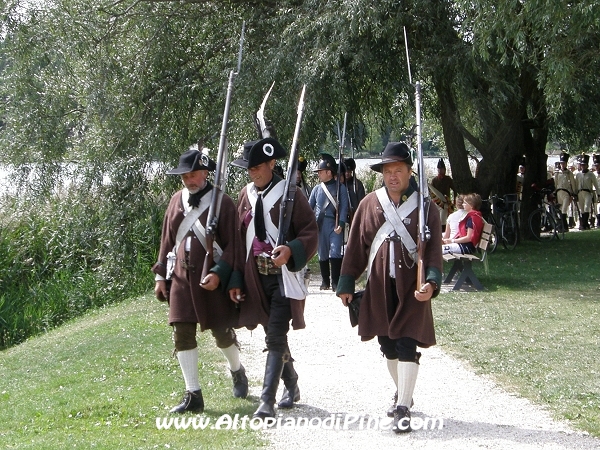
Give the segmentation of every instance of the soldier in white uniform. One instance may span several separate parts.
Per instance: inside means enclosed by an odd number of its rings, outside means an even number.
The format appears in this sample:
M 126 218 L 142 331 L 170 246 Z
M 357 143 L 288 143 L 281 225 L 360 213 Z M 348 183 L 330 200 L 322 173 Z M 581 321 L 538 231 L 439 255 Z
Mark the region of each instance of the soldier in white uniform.
M 596 204 L 595 202 L 596 223 L 596 227 L 600 228 L 600 191 L 596 190 L 595 198 Z M 598 183 L 600 186 L 600 155 L 593 154 L 593 158 L 594 168 Z
M 576 175 L 576 185 L 579 207 L 581 214 L 579 230 L 586 230 L 590 229 L 590 225 L 589 221 L 592 208 L 593 196 L 594 190 L 599 191 L 598 180 L 594 174 L 588 170 L 589 162 L 589 155 L 582 154 L 578 156 L 578 161 L 582 170 Z
M 567 167 L 569 156 L 570 155 L 562 151 L 559 161 L 560 168 L 555 172 L 554 177 L 557 201 L 560 205 L 561 209 L 561 216 L 564 230 L 569 231 L 568 218 L 567 220 L 570 204 L 571 206 L 571 200 L 575 193 L 575 179 L 573 174 Z

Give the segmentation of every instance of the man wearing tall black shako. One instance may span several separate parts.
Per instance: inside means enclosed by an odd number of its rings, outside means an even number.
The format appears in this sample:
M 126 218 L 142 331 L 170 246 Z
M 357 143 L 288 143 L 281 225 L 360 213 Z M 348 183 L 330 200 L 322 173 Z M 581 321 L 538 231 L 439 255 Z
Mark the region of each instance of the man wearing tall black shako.
M 387 414 L 394 417 L 392 430 L 397 433 L 410 431 L 410 409 L 418 373 L 420 355 L 416 347 L 428 348 L 436 343 L 430 299 L 438 295 L 442 276 L 441 230 L 440 217 L 435 207 L 431 205 L 426 215 L 431 237 L 423 249 L 423 260 L 426 282 L 421 286 L 417 286 L 418 194 L 410 184 L 412 160 L 408 146 L 401 142 L 389 142 L 384 151 L 380 162 L 371 166 L 372 170 L 383 173 L 385 186 L 365 196 L 358 207 L 350 233 L 346 254 L 353 256 L 344 258 L 337 293 L 346 307 L 352 300 L 355 289 L 355 281 L 367 270 L 366 286 L 360 305 L 358 319 L 358 333 L 364 342 L 377 336 L 380 348 L 386 359 L 387 367 L 397 389 L 394 406 Z
M 215 162 L 208 157 L 208 148 L 201 152 L 195 144 L 180 157 L 178 167 L 166 173 L 180 176 L 185 187 L 173 195 L 164 217 L 158 261 L 151 269 L 155 274 L 155 294 L 158 299 L 169 303 L 169 323 L 173 328 L 173 338 L 186 389 L 181 403 L 171 409 L 171 413 L 202 412 L 204 408 L 204 401 L 199 382 L 199 355 L 196 338 L 197 326 L 203 331 L 210 329 L 216 340 L 216 345 L 227 359 L 234 383 L 233 391 L 234 397 L 245 398 L 248 392 L 248 383 L 244 368 L 240 362 L 239 346 L 234 329 L 238 321 L 238 313 L 229 296 L 230 280 L 241 279 L 241 275 L 232 277 L 236 254 L 237 220 L 235 205 L 231 198 L 224 194 L 221 205 L 220 218 L 214 241 L 213 250 L 215 263 L 203 281 L 201 277 L 207 251 L 205 230 L 213 185 L 207 180 L 209 172 L 215 170 Z
M 239 324 L 253 330 L 259 324 L 264 327 L 266 344 L 268 350 L 262 391 L 259 405 L 253 416 L 262 418 L 275 417 L 275 401 L 280 378 L 284 383 L 283 394 L 278 406 L 282 408 L 291 408 L 300 398 L 298 379 L 290 352 L 287 336 L 290 320 L 294 329 L 305 328 L 304 311 L 306 292 L 303 278 L 297 274 L 315 254 L 317 247 L 317 225 L 305 195 L 296 195 L 294 199 L 290 226 L 282 245 L 276 245 L 279 233 L 280 204 L 284 195 L 284 181 L 272 172 L 277 159 L 286 156 L 286 152 L 276 139 L 269 137 L 245 143 L 242 156 L 231 163 L 235 166 L 246 169 L 251 182 L 241 190 L 238 199 L 238 211 L 241 239 L 245 244 L 242 270 L 244 274 L 244 289 L 237 292 L 240 314 Z

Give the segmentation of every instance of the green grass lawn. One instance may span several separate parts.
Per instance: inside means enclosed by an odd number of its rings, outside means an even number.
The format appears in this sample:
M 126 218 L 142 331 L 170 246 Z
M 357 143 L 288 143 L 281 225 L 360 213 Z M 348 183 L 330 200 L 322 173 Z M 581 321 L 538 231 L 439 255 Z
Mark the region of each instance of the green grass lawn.
M 255 448 L 264 445 L 260 434 L 249 430 L 230 431 L 205 429 L 158 430 L 155 418 L 169 417 L 168 410 L 180 401 L 184 385 L 177 360 L 172 357 L 171 329 L 166 322 L 167 307 L 149 295 L 94 312 L 41 336 L 0 353 L 0 440 L 3 448 L 36 449 L 92 448 L 105 449 L 206 449 L 222 449 Z M 257 398 L 233 399 L 231 379 L 225 361 L 209 333 L 202 333 L 200 341 L 201 380 L 206 406 L 203 416 L 210 418 L 213 423 L 224 414 L 253 415 Z
M 105 449 L 201 448 L 220 449 L 256 448 L 265 445 L 261 434 L 248 430 L 158 430 L 156 424 L 181 397 L 183 384 L 177 360 L 172 357 L 171 330 L 166 324 L 167 308 L 149 295 L 92 312 L 57 329 L 0 353 L 0 440 L 5 448 L 36 449 L 92 448 Z M 570 418 L 576 426 L 600 437 L 600 364 L 598 360 L 600 333 L 600 259 L 596 254 L 600 244 L 599 230 L 582 233 L 569 233 L 564 241 L 548 243 L 524 242 L 511 252 L 500 248 L 489 258 L 489 274 L 485 276 L 482 264 L 475 268 L 486 290 L 482 292 L 441 294 L 434 302 L 438 342 L 445 350 L 466 361 L 479 373 L 490 375 L 503 386 L 549 408 L 559 418 Z M 258 399 L 234 399 L 231 394 L 231 382 L 224 359 L 208 333 L 202 333 L 199 343 L 201 350 L 201 381 L 207 406 L 203 416 L 214 422 L 225 414 L 252 415 Z M 319 276 L 317 266 L 312 274 Z
M 568 233 L 564 241 L 546 243 L 524 242 L 511 252 L 500 248 L 489 257 L 489 274 L 485 276 L 483 267 L 480 263 L 475 270 L 485 288 L 482 292 L 444 293 L 434 300 L 434 313 L 439 344 L 452 354 L 468 362 L 478 373 L 490 375 L 505 387 L 549 408 L 556 417 L 571 419 L 575 426 L 600 437 L 600 256 L 600 229 L 581 233 Z

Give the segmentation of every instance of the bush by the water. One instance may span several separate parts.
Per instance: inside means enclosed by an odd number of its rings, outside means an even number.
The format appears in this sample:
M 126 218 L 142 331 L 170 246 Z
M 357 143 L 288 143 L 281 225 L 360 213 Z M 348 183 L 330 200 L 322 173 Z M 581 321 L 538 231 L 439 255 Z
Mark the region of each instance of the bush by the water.
M 111 174 L 111 182 L 106 184 L 81 181 L 74 187 L 55 189 L 51 192 L 27 190 L 16 190 L 19 194 L 4 195 L 0 208 L 0 348 L 11 346 L 80 314 L 89 308 L 104 305 L 147 291 L 154 283 L 149 270 L 156 258 L 163 215 L 169 196 L 161 192 L 162 186 L 138 168 L 121 168 Z

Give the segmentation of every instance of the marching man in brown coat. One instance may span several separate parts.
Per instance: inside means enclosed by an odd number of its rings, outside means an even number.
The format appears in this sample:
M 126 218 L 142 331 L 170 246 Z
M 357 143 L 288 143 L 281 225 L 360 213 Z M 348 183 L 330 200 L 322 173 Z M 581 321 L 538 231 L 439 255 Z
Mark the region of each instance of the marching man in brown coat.
M 423 256 L 426 282 L 421 286 L 417 286 L 418 194 L 410 184 L 412 160 L 407 145 L 400 142 L 390 142 L 384 150 L 381 162 L 371 166 L 372 170 L 382 172 L 385 186 L 367 195 L 359 205 L 351 229 L 346 251 L 353 258 L 344 258 L 337 293 L 345 306 L 353 300 L 356 280 L 367 270 L 367 282 L 360 306 L 358 321 L 358 332 L 364 342 L 377 336 L 382 353 L 386 356 L 388 370 L 397 388 L 396 404 L 388 414 L 394 416 L 393 431 L 397 433 L 410 431 L 410 409 L 418 372 L 420 353 L 416 351 L 418 346 L 425 348 L 436 344 L 430 299 L 438 294 L 442 276 L 441 230 L 440 217 L 433 205 L 426 216 L 431 236 L 424 249 Z
M 251 181 L 240 193 L 238 199 L 238 210 L 241 238 L 245 244 L 244 259 L 244 291 L 238 290 L 233 298 L 237 298 L 240 306 L 240 325 L 252 329 L 259 324 L 264 327 L 266 336 L 267 356 L 263 387 L 259 406 L 253 417 L 275 417 L 274 405 L 280 378 L 284 381 L 283 396 L 278 404 L 279 408 L 290 408 L 301 398 L 297 383 L 298 375 L 294 368 L 287 339 L 290 321 L 294 329 L 301 329 L 305 327 L 303 314 L 306 294 L 304 284 L 297 274 L 316 253 L 318 241 L 318 231 L 314 215 L 304 195 L 296 195 L 293 204 L 291 223 L 283 245 L 276 246 L 279 229 L 280 204 L 284 193 L 284 181 L 272 171 L 277 159 L 285 156 L 286 152 L 276 139 L 269 137 L 244 144 L 243 155 L 231 163 L 235 166 L 245 168 Z
M 213 186 L 207 179 L 209 171 L 215 171 L 215 163 L 206 154 L 199 151 L 197 146 L 193 146 L 180 157 L 178 167 L 166 173 L 181 176 L 185 187 L 173 195 L 164 217 L 160 249 L 157 262 L 152 269 L 155 274 L 155 295 L 160 300 L 169 302 L 169 324 L 173 326 L 174 344 L 186 387 L 184 396 L 180 404 L 171 409 L 171 413 L 182 413 L 186 411 L 203 412 L 204 402 L 199 382 L 198 363 L 199 358 L 196 338 L 197 324 L 202 331 L 210 329 L 216 340 L 216 344 L 228 361 L 234 384 L 233 393 L 235 397 L 246 398 L 248 391 L 248 381 L 239 357 L 239 346 L 234 329 L 238 321 L 238 313 L 227 292 L 232 290 L 233 278 L 240 280 L 241 276 L 231 277 L 235 264 L 235 244 L 237 237 L 237 218 L 235 204 L 227 195 L 223 195 L 219 223 L 215 237 L 214 258 L 216 262 L 204 280 L 200 279 L 206 255 L 205 229 Z M 237 287 L 242 286 L 239 280 Z

